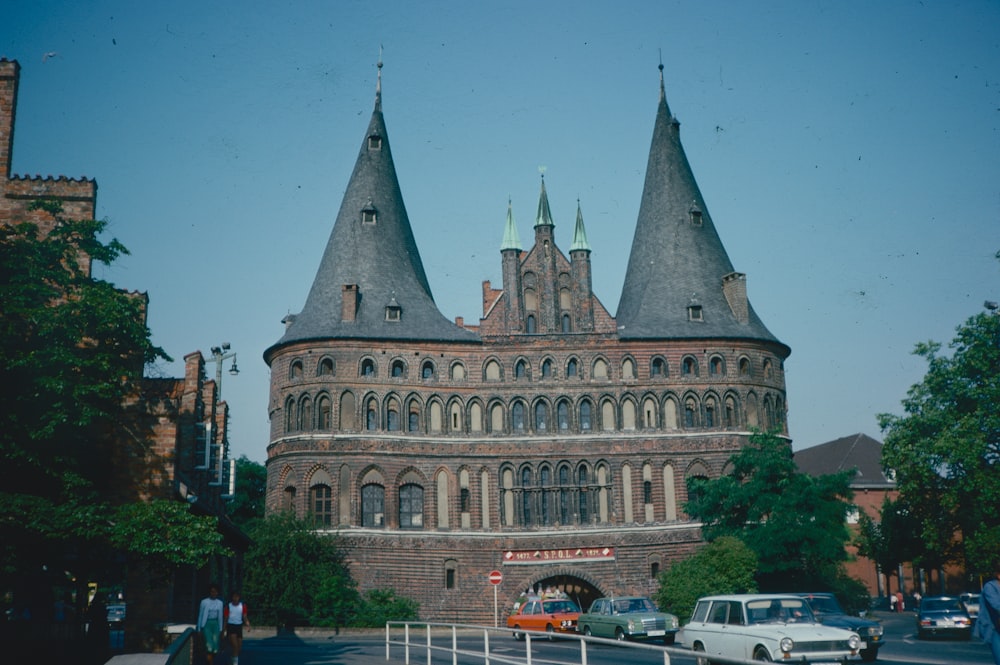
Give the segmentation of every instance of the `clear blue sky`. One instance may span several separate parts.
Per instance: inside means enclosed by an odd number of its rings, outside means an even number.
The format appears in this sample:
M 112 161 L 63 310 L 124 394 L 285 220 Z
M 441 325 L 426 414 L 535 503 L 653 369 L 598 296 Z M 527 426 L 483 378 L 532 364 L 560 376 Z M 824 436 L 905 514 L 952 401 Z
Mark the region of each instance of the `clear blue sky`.
M 601 2 L 62 2 L 39 0 L 6 5 L 0 24 L 0 54 L 23 65 L 13 159 L 13 173 L 93 177 L 99 182 L 98 215 L 133 253 L 100 275 L 123 288 L 148 292 L 153 340 L 177 360 L 157 368 L 161 376 L 181 376 L 183 355 L 228 341 L 239 354 L 240 376 L 223 375 L 223 392 L 231 407 L 233 451 L 263 463 L 268 441 L 268 371 L 261 354 L 283 334 L 282 317 L 302 309 L 372 112 L 379 45 L 384 45 L 383 107 L 407 209 L 436 301 L 444 315 L 478 321 L 482 280 L 500 281 L 499 249 L 509 196 L 522 238 L 530 235 L 543 165 L 560 247 L 568 250 L 579 197 L 591 243 L 595 291 L 612 314 L 617 308 L 635 224 L 658 95 L 658 64 L 662 53 L 668 102 L 680 121 L 686 153 L 735 268 L 747 274 L 750 300 L 771 331 L 793 349 L 786 366 L 790 431 L 797 449 L 861 431 L 881 439 L 875 414 L 901 411 L 900 401 L 926 368 L 911 352 L 917 341 L 950 341 L 957 326 L 1000 292 L 1000 111 L 1000 2 L 969 1 Z

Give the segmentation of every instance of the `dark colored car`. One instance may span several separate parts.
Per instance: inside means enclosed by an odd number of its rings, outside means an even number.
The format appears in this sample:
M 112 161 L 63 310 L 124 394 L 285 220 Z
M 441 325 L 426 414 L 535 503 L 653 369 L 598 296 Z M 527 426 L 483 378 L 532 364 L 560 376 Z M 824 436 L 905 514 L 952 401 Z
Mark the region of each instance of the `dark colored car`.
M 796 594 L 806 599 L 818 621 L 823 624 L 853 631 L 862 639 L 863 644 L 859 654 L 863 661 L 870 662 L 875 661 L 879 650 L 884 643 L 882 625 L 877 622 L 859 617 L 846 614 L 835 597 L 832 593 L 817 592 L 815 593 L 802 593 Z
M 922 639 L 929 636 L 948 635 L 957 636 L 966 640 L 970 638 L 973 622 L 961 600 L 957 597 L 946 596 L 924 597 L 917 612 L 916 626 L 918 639 Z

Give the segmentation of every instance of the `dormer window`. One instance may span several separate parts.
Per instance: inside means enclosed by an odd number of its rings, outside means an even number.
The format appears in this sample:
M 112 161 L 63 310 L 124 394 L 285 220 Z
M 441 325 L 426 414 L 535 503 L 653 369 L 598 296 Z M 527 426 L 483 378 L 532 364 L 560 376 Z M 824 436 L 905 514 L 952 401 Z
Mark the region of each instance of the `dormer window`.
M 695 322 L 703 322 L 703 314 L 701 305 L 689 305 L 688 312 L 689 320 Z
M 702 211 L 696 203 L 692 203 L 689 213 L 690 220 L 693 225 L 700 226 L 702 225 Z
M 378 134 L 374 134 L 368 137 L 368 149 L 375 151 L 380 151 L 382 147 L 382 139 Z
M 377 212 L 373 205 L 370 196 L 361 212 L 361 219 L 363 224 L 375 224 L 377 220 Z

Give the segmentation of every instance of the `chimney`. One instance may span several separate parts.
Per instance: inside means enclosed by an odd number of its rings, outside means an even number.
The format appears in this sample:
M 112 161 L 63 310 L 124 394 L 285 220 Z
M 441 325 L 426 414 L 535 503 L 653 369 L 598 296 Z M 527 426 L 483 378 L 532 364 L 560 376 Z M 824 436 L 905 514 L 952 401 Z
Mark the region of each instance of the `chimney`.
M 744 273 L 734 272 L 723 277 L 723 289 L 724 295 L 736 319 L 742 324 L 748 323 L 749 317 L 749 307 L 747 298 L 746 281 L 746 276 Z
M 356 320 L 358 305 L 358 295 L 359 297 L 358 285 L 354 284 L 342 285 L 342 303 L 341 318 L 343 322 L 352 322 Z

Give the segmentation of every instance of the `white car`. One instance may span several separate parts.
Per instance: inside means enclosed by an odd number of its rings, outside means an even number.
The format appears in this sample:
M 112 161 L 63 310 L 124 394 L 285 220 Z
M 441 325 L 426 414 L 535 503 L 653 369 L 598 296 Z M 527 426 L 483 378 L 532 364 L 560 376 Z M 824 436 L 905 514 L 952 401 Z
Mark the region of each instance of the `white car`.
M 812 665 L 839 665 L 849 658 L 857 656 L 861 643 L 860 637 L 852 631 L 826 626 L 818 622 L 804 598 L 786 594 L 737 594 L 701 598 L 697 603 L 691 620 L 680 632 L 678 640 L 688 648 L 707 655 L 698 659 L 699 665 L 704 665 L 709 662 L 708 656 L 781 662 L 806 662 Z

